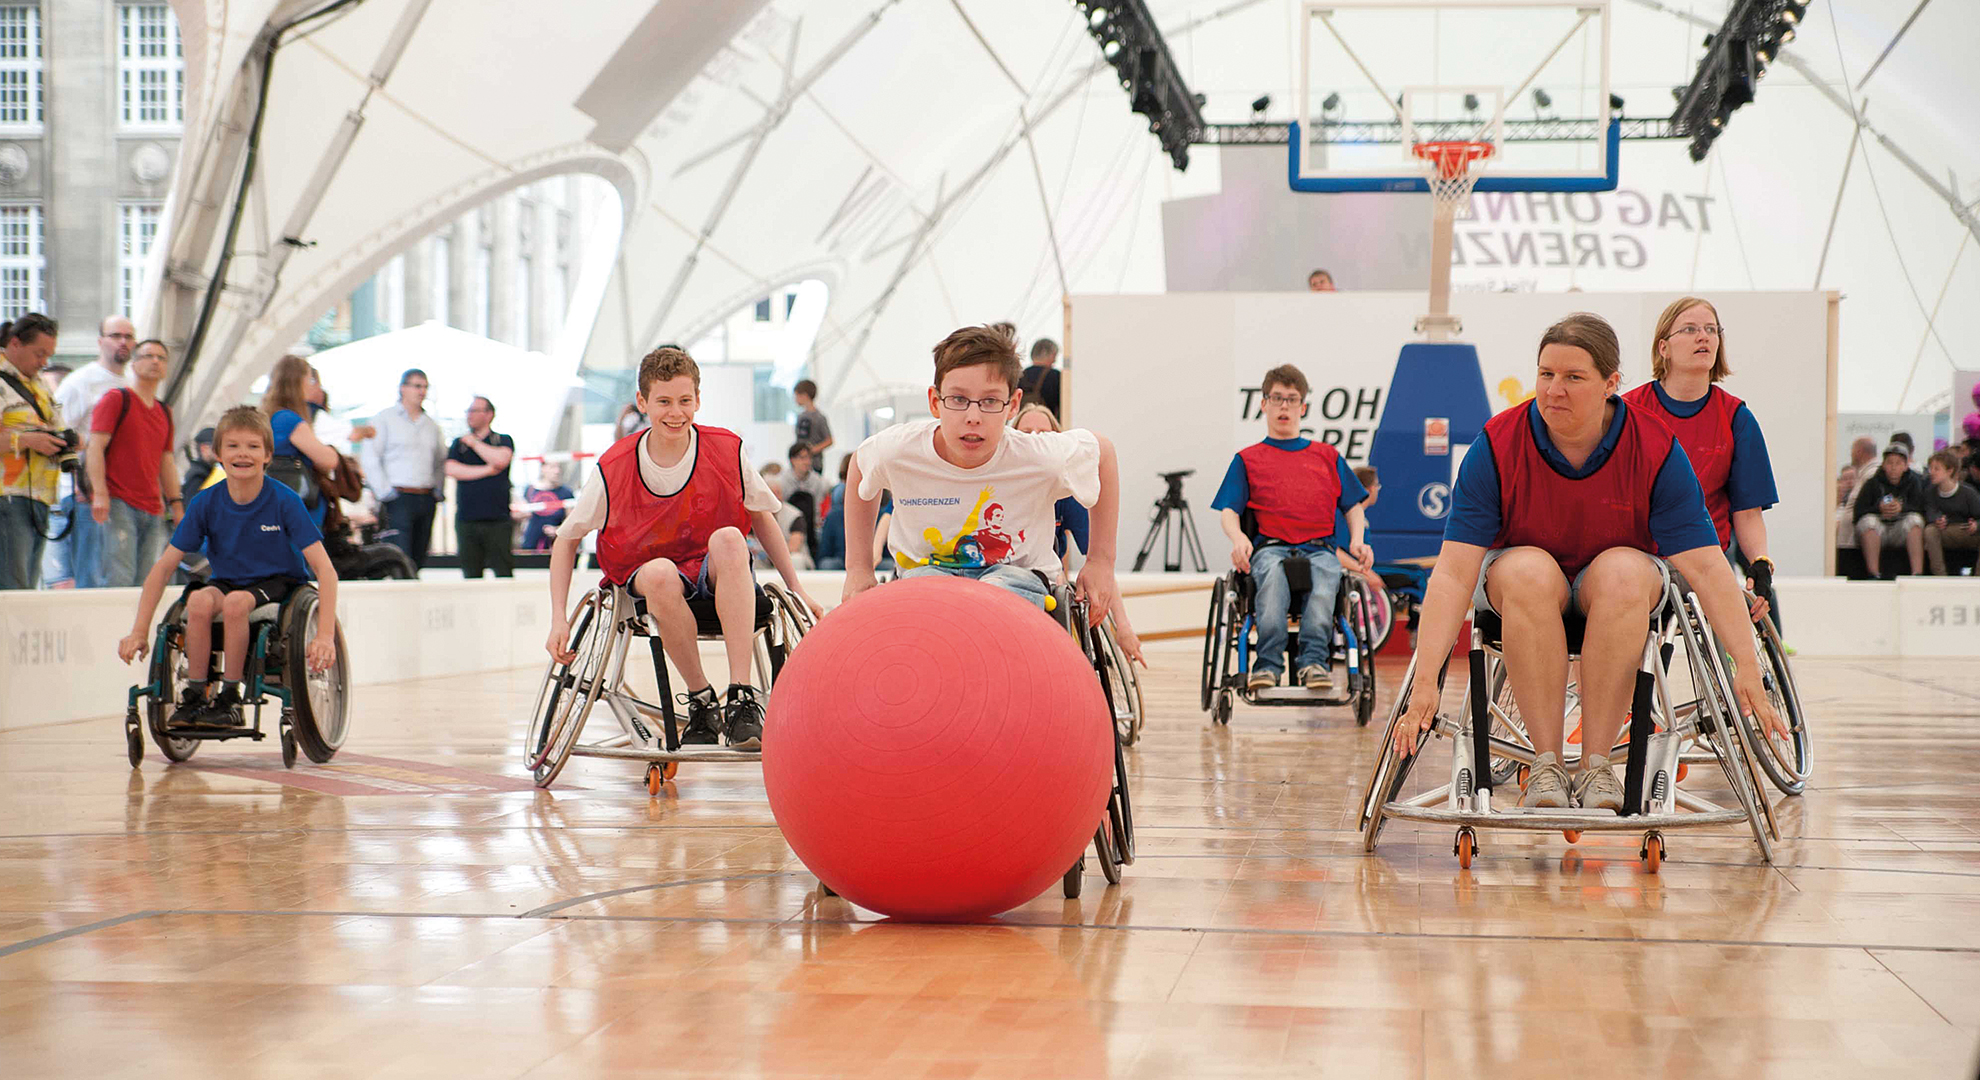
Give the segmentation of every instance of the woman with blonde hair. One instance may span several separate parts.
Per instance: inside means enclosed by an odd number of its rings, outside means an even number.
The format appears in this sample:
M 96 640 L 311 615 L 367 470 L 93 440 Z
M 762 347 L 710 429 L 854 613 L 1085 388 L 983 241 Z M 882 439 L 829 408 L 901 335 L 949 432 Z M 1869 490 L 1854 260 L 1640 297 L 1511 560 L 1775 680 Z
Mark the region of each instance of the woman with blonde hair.
M 1762 513 L 1779 501 L 1764 435 L 1747 405 L 1717 385 L 1730 374 L 1724 329 L 1713 304 L 1702 298 L 1685 295 L 1666 307 L 1658 320 L 1651 345 L 1652 379 L 1621 396 L 1629 406 L 1655 418 L 1674 433 L 1697 477 L 1723 551 L 1744 572 L 1748 586 L 1771 609 L 1773 567 Z
M 320 441 L 308 421 L 310 393 L 318 388 L 314 370 L 306 360 L 293 355 L 285 355 L 276 362 L 260 405 L 261 411 L 268 416 L 274 437 L 273 454 L 276 458 L 293 458 L 325 474 L 335 473 L 341 461 L 338 451 Z M 310 507 L 311 518 L 319 528 L 323 528 L 329 496 L 319 492 L 314 506 Z
M 1069 578 L 1070 572 L 1067 562 L 1071 549 L 1076 546 L 1083 552 L 1087 546 L 1090 526 L 1088 510 L 1075 499 L 1068 497 L 1055 503 L 1054 547 L 1062 562 L 1061 584 Z M 1020 432 L 1062 431 L 1062 426 L 1054 413 L 1044 405 L 1035 403 L 1022 406 L 1012 421 L 1012 427 Z M 1147 666 L 1140 642 L 1127 617 L 1122 600 L 1117 593 L 1109 613 L 1113 618 L 1122 652 L 1132 660 Z

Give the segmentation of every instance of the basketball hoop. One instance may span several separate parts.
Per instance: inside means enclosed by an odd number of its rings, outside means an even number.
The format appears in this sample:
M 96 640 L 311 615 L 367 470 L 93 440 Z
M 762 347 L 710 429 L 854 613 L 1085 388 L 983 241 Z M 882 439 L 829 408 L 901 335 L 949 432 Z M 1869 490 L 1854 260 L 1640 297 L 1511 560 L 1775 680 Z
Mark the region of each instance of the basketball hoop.
M 1448 210 L 1454 217 L 1457 210 L 1467 203 L 1477 179 L 1473 166 L 1493 156 L 1496 148 L 1492 142 L 1459 140 L 1414 143 L 1412 151 L 1422 162 L 1430 191 L 1440 213 Z

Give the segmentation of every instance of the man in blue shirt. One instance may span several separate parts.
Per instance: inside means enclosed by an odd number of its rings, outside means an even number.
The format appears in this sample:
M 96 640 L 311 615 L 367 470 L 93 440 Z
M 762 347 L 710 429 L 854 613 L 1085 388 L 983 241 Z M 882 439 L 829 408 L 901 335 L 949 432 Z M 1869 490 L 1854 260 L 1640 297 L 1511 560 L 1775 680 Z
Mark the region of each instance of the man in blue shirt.
M 168 544 L 145 580 L 133 631 L 119 643 L 119 657 L 127 663 L 146 652 L 151 622 L 168 579 L 187 553 L 205 548 L 210 577 L 192 581 L 185 590 L 184 652 L 189 677 L 169 725 L 240 726 L 241 688 L 249 640 L 249 615 L 258 605 L 279 603 L 314 573 L 319 594 L 317 634 L 306 649 L 309 670 L 324 671 L 335 659 L 337 578 L 317 528 L 299 496 L 287 486 L 265 479 L 274 437 L 267 418 L 253 406 L 230 408 L 215 426 L 219 462 L 227 479 L 194 495 Z M 224 627 L 223 673 L 219 690 L 208 699 L 212 623 L 217 615 Z

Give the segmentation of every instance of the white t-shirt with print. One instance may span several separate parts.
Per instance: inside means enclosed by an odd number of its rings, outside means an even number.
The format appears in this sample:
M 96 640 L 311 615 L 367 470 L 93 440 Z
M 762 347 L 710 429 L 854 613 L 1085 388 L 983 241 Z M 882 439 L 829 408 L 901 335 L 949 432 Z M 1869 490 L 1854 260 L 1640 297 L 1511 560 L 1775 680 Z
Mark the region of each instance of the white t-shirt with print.
M 931 418 L 888 427 L 865 441 L 854 454 L 861 473 L 860 497 L 876 500 L 884 489 L 893 495 L 893 516 L 887 539 L 898 566 L 934 565 L 958 568 L 977 568 L 1006 563 L 1025 569 L 1056 571 L 1060 565 L 1053 549 L 1054 503 L 1069 496 L 1090 507 L 1099 495 L 1099 443 L 1089 431 L 1023 433 L 1006 428 L 989 462 L 969 470 L 947 463 L 936 453 L 934 439 L 940 421 Z
M 653 431 L 649 427 L 642 435 L 635 451 L 642 478 L 649 490 L 666 495 L 678 493 L 690 479 L 697 459 L 698 433 L 691 430 L 689 445 L 679 462 L 669 466 L 661 466 L 653 460 L 649 446 Z M 574 506 L 558 530 L 558 538 L 579 538 L 605 525 L 607 513 L 605 485 L 602 476 L 594 476 L 580 492 Z M 750 512 L 777 512 L 783 505 L 757 471 L 748 464 L 746 447 L 738 450 L 743 481 L 745 509 Z

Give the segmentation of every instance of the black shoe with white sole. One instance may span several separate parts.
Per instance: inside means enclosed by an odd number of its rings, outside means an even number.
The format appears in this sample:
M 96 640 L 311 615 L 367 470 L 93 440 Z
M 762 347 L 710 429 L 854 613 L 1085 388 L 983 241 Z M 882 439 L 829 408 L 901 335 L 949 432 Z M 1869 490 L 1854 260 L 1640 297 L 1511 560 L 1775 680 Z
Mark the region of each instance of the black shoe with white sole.
M 683 745 L 718 745 L 720 741 L 721 718 L 721 707 L 713 687 L 709 686 L 678 698 L 686 707 L 688 715 L 687 723 L 679 739 Z
M 764 712 L 756 687 L 749 685 L 739 684 L 729 687 L 724 708 L 724 721 L 728 743 L 732 749 L 745 750 L 761 749 Z

